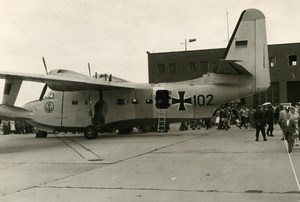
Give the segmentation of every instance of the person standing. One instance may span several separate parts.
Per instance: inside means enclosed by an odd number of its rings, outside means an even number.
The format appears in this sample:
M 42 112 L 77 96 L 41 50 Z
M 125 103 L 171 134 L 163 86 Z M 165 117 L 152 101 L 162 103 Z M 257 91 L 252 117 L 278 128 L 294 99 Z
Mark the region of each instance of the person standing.
M 281 123 L 282 128 L 284 135 L 285 140 L 287 141 L 288 147 L 288 152 L 290 153 L 292 151 L 294 142 L 294 134 L 296 130 L 296 125 L 294 121 L 290 119 L 291 115 L 288 113 L 286 113 L 286 120 Z
M 11 120 L 10 123 L 10 127 L 11 133 L 17 134 L 16 133 L 15 121 Z
M 279 120 L 279 116 L 280 110 L 279 106 L 276 106 L 275 109 L 274 114 L 274 118 L 275 124 L 277 124 Z
M 274 126 L 273 128 L 274 122 L 274 116 L 273 109 L 272 105 L 269 105 L 266 111 L 265 118 L 266 116 L 266 122 L 268 126 L 266 134 L 269 136 L 274 136 L 273 133 Z
M 291 107 L 290 110 L 291 117 L 289 118 L 295 122 L 295 127 L 298 128 L 298 123 L 299 115 L 296 111 L 296 108 L 295 107 Z M 299 134 L 297 130 L 296 129 L 294 135 L 293 133 L 294 137 L 294 142 L 297 147 L 299 144 Z
M 285 120 L 286 118 L 286 112 L 285 108 L 281 105 L 279 105 L 279 112 L 280 110 L 279 115 L 278 123 L 283 133 L 282 134 L 282 139 L 280 140 L 284 140 L 284 133 L 282 128 L 282 124 Z
M 267 141 L 265 131 L 265 115 L 263 110 L 262 112 L 261 106 L 258 106 L 255 112 L 254 113 L 254 120 L 256 131 L 256 137 L 255 141 L 259 141 L 259 134 L 261 131 L 263 138 L 264 139 L 262 140 Z
M 241 129 L 242 126 L 246 127 L 244 128 L 246 129 L 248 128 L 246 124 L 247 120 L 248 122 L 249 109 L 245 106 L 243 106 L 240 112 L 241 114 L 241 122 L 239 128 Z

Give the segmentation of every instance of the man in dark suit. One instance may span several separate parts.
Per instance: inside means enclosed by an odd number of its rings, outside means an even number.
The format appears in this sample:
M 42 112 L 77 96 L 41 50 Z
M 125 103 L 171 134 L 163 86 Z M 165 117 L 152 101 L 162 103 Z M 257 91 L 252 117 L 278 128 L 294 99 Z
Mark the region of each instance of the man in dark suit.
M 296 125 L 294 121 L 290 119 L 290 115 L 291 116 L 288 112 L 286 115 L 286 120 L 284 120 L 281 124 L 282 129 L 284 133 L 284 137 L 288 144 L 288 148 L 289 154 L 292 151 L 294 142 L 294 133 L 296 133 Z
M 254 114 L 254 120 L 256 131 L 256 140 L 254 141 L 259 141 L 259 134 L 261 131 L 263 138 L 264 139 L 262 140 L 267 141 L 265 131 L 265 127 L 266 123 L 265 118 L 265 114 L 263 110 L 262 111 L 261 106 L 258 106 L 255 111 Z
M 269 136 L 274 136 L 273 133 L 274 125 L 273 127 L 274 123 L 274 116 L 273 109 L 272 105 L 269 105 L 267 108 L 266 113 L 265 111 L 266 122 L 268 126 L 266 134 Z

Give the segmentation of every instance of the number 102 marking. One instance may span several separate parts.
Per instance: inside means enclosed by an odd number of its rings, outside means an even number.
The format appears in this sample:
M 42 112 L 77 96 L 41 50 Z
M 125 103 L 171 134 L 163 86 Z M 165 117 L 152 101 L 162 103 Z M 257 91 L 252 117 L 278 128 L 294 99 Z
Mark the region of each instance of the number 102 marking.
M 195 95 L 193 96 L 194 104 L 194 106 L 203 106 L 208 105 L 206 106 L 213 105 L 212 101 L 213 101 L 214 96 L 211 94 L 207 94 L 209 95 L 204 96 L 206 95 L 197 95 L 199 96 Z

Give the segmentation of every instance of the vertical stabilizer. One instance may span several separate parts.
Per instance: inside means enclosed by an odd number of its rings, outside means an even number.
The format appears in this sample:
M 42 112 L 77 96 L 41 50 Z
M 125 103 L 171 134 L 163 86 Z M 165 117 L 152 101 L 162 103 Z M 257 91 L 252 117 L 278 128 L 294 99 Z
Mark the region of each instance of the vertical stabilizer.
M 235 28 L 225 52 L 224 56 L 225 60 L 238 60 L 237 64 L 242 65 L 248 72 L 254 76 L 253 85 L 255 92 L 260 92 L 265 90 L 269 88 L 270 83 L 269 62 L 267 41 L 266 32 L 265 18 L 264 14 L 260 11 L 256 9 L 248 9 L 243 11 Z

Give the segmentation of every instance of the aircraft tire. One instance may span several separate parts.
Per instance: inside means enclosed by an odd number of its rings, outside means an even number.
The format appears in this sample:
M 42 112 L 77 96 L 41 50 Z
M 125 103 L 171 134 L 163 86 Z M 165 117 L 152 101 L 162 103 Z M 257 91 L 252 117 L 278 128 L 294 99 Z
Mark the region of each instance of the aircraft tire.
M 98 136 L 98 132 L 96 128 L 97 127 L 91 126 L 87 126 L 89 127 L 86 127 L 84 134 L 84 135 L 86 139 L 96 139 Z
M 43 131 L 37 131 L 36 134 L 36 138 L 46 138 L 48 134 L 47 132 Z

